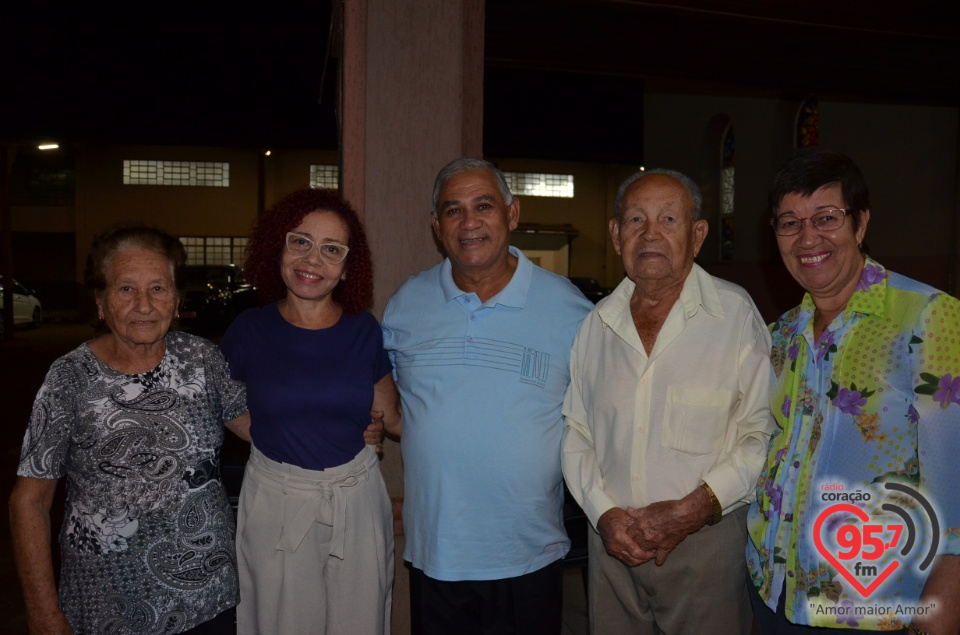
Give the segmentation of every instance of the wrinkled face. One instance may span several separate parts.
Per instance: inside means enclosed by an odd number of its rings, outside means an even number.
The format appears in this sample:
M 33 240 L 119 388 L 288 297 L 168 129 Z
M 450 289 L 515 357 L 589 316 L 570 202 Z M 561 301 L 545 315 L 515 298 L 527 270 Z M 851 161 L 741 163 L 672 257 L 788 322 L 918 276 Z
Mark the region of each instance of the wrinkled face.
M 479 169 L 459 173 L 447 180 L 440 190 L 437 204 L 438 216 L 432 220 L 434 230 L 453 266 L 455 272 L 468 273 L 473 276 L 496 272 L 508 262 L 509 233 L 517 226 L 519 215 L 519 203 L 515 197 L 511 205 L 506 205 L 493 175 L 487 170 Z
M 686 188 L 674 178 L 663 174 L 654 174 L 640 179 L 628 189 L 623 199 L 621 220 L 611 219 L 609 227 L 615 251 L 621 256 L 627 276 L 640 287 L 664 288 L 677 284 L 682 285 L 693 266 L 694 258 L 699 251 L 707 234 L 706 220 L 693 220 L 694 202 Z
M 839 229 L 826 232 L 816 229 L 810 221 L 804 222 L 800 233 L 789 236 L 777 236 L 778 247 L 785 266 L 796 281 L 815 298 L 843 297 L 844 303 L 854 291 L 863 265 L 863 257 L 858 246 L 863 239 L 869 219 L 869 209 L 860 213 L 859 225 L 855 231 L 850 218 L 845 218 L 844 223 Z M 819 189 L 807 197 L 794 193 L 784 195 L 776 211 L 776 218 L 792 214 L 799 219 L 808 219 L 818 212 L 828 208 L 844 209 L 846 205 L 839 184 L 830 184 Z
M 292 295 L 298 298 L 308 300 L 320 300 L 330 295 L 340 281 L 345 279 L 346 259 L 338 264 L 330 264 L 322 259 L 318 249 L 312 249 L 304 256 L 290 253 L 285 246 L 281 259 L 281 276 L 287 289 L 288 298 Z M 334 242 L 344 245 L 349 245 L 349 233 L 346 223 L 332 211 L 318 210 L 307 214 L 300 223 L 290 231 L 306 236 L 317 243 Z
M 112 334 L 128 345 L 148 345 L 157 343 L 166 335 L 177 309 L 178 298 L 173 275 L 173 265 L 166 256 L 150 250 L 134 247 L 130 247 L 117 252 L 105 262 L 106 289 L 98 295 L 96 300 L 99 311 Z

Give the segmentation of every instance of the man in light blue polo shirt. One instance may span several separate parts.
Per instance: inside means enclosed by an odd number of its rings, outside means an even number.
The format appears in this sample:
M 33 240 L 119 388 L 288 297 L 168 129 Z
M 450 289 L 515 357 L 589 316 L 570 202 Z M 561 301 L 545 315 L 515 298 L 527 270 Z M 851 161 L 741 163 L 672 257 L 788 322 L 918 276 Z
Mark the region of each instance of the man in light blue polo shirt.
M 563 498 L 560 447 L 563 425 L 561 407 L 569 379 L 569 352 L 579 324 L 592 306 L 568 280 L 533 265 L 518 249 L 509 246 L 509 233 L 517 227 L 520 206 L 496 166 L 478 159 L 457 159 L 442 169 L 434 186 L 432 226 L 448 257 L 440 264 L 407 280 L 388 303 L 383 318 L 384 342 L 393 362 L 403 405 L 403 427 L 405 560 L 411 563 L 411 619 L 414 634 L 482 633 L 560 633 L 562 601 L 562 558 L 570 547 L 562 523 Z

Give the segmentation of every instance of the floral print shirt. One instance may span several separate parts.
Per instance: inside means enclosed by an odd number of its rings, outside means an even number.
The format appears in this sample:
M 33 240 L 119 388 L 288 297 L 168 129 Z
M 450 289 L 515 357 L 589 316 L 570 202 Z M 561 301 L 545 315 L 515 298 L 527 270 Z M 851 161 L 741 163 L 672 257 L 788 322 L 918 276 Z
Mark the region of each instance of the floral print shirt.
M 176 332 L 166 334 L 166 354 L 157 368 L 139 375 L 125 375 L 101 363 L 85 344 L 54 362 L 37 396 L 23 446 L 18 476 L 67 480 L 65 517 L 60 536 L 62 563 L 59 593 L 60 607 L 76 633 L 169 634 L 186 631 L 238 603 L 234 517 L 219 477 L 220 450 L 224 439 L 224 423 L 247 412 L 244 385 L 231 379 L 225 360 L 215 346 L 202 338 Z
M 815 341 L 813 333 L 814 305 L 810 295 L 772 325 L 772 373 L 770 405 L 779 429 L 775 431 L 748 518 L 747 562 L 751 577 L 765 603 L 774 611 L 785 587 L 785 613 L 790 622 L 823 627 L 894 630 L 910 623 L 935 553 L 960 554 L 960 491 L 956 468 L 960 450 L 960 302 L 955 298 L 888 270 L 868 258 L 855 291 L 845 308 Z

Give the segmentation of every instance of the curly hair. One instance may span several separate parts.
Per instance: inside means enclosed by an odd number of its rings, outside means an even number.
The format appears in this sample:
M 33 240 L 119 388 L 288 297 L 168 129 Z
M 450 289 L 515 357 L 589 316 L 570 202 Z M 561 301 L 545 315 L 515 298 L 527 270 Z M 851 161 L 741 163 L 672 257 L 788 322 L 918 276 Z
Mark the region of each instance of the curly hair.
M 336 190 L 318 189 L 305 189 L 294 192 L 283 197 L 256 221 L 246 251 L 245 273 L 251 282 L 257 287 L 260 300 L 265 304 L 285 298 L 287 290 L 280 273 L 280 263 L 285 244 L 286 234 L 300 224 L 305 216 L 314 211 L 328 211 L 338 216 L 347 226 L 349 237 L 348 244 L 349 250 L 345 267 L 346 279 L 339 282 L 332 294 L 333 300 L 340 304 L 346 314 L 356 314 L 372 306 L 373 290 L 373 269 L 371 255 L 362 223 L 350 204 L 342 198 Z

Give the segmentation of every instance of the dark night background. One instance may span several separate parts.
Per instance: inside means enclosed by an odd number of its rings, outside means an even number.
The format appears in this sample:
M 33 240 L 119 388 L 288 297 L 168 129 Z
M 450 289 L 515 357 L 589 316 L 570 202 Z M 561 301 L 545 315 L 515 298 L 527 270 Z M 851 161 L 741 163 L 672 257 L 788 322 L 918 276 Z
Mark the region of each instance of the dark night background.
M 144 5 L 138 5 L 139 16 L 92 11 L 88 4 L 48 10 L 23 8 L 7 14 L 0 53 L 3 91 L 0 101 L 0 139 L 16 140 L 69 139 L 77 142 L 249 146 L 273 145 L 333 148 L 337 146 L 334 113 L 336 74 L 333 62 L 324 82 L 323 101 L 319 104 L 330 21 L 330 2 L 296 3 L 296 10 L 240 10 L 223 5 L 223 11 L 204 10 L 202 6 L 180 10 L 164 5 L 155 13 L 144 12 Z
M 642 160 L 643 98 L 644 90 L 799 99 L 814 92 L 822 99 L 938 105 L 960 105 L 960 6 L 952 0 L 918 0 L 910 4 L 864 0 L 828 1 L 694 0 L 687 2 L 615 0 L 486 0 L 484 150 L 487 156 L 631 163 Z M 30 143 L 48 138 L 78 142 L 337 149 L 338 36 L 328 48 L 333 2 L 319 1 L 252 5 L 136 5 L 137 14 L 77 5 L 26 4 L 0 9 L 0 141 Z
M 91 12 L 88 6 L 74 6 L 50 10 L 35 6 L 3 10 L 5 27 L 0 43 L 0 140 L 30 144 L 47 139 L 80 143 L 105 143 L 337 149 L 338 37 L 328 52 L 332 3 L 323 1 L 243 12 L 209 10 L 201 6 L 185 11 L 158 11 L 150 17 Z M 487 155 L 607 162 L 640 162 L 642 142 L 642 78 L 574 72 L 567 68 L 528 68 L 510 61 L 486 65 L 484 147 Z M 500 16 L 508 26 L 516 23 L 507 15 Z

